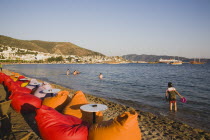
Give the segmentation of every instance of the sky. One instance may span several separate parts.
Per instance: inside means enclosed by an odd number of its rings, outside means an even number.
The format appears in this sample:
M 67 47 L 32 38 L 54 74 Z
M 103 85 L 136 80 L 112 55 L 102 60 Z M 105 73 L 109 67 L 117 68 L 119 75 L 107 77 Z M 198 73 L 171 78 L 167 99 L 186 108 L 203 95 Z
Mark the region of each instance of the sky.
M 70 42 L 84 48 L 99 52 L 108 56 L 120 56 L 130 54 L 164 55 L 181 56 L 191 58 L 210 58 L 210 0 L 0 0 L 0 35 L 3 35 L 22 40 L 38 40 L 58 42 Z

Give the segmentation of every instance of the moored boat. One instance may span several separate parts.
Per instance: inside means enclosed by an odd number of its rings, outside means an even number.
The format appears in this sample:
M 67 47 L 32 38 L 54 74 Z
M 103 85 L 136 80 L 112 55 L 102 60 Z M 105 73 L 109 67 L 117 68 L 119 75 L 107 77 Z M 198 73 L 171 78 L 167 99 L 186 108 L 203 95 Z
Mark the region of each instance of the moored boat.
M 205 62 L 193 61 L 191 61 L 190 64 L 205 64 Z
M 205 62 L 201 62 L 199 58 L 199 61 L 196 61 L 194 58 L 194 61 L 191 61 L 190 64 L 205 64 Z
M 184 62 L 180 61 L 176 61 L 178 62 L 172 62 L 169 64 L 174 65 L 180 65 Z

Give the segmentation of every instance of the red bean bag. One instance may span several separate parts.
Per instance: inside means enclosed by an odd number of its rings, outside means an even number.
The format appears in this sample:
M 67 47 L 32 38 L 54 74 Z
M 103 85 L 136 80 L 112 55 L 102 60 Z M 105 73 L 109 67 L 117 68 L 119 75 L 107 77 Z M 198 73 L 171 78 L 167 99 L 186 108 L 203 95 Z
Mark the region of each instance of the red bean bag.
M 13 109 L 17 112 L 26 113 L 34 112 L 36 108 L 40 108 L 41 106 L 41 101 L 42 103 L 41 99 L 38 98 L 33 95 L 27 93 L 15 92 L 14 92 L 10 98 L 12 100 L 11 105 Z
M 21 86 L 20 85 L 20 84 L 16 82 L 12 81 L 11 81 L 7 88 L 9 92 L 11 92 L 15 89 Z
M 2 84 L 4 80 L 4 79 L 7 75 L 3 73 L 0 72 L 0 84 Z
M 18 87 L 13 88 L 12 92 L 20 92 L 24 93 L 29 94 L 33 91 L 32 90 L 25 87 L 21 87 L 17 86 Z
M 83 124 L 82 120 L 73 116 L 69 115 L 64 115 L 56 111 L 55 109 L 42 105 L 41 108 L 36 110 L 36 115 L 35 119 L 37 123 L 41 137 L 44 140 L 87 140 L 88 134 L 88 128 L 87 126 Z
M 4 86 L 8 87 L 9 86 L 11 81 L 14 81 L 9 77 L 5 77 L 4 80 Z

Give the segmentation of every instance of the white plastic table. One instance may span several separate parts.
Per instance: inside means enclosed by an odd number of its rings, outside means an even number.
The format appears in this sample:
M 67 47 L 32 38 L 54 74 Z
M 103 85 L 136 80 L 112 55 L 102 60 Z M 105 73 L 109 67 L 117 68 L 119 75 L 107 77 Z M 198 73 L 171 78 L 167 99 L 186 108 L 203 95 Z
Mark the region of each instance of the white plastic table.
M 37 82 L 33 83 L 29 83 L 29 85 L 34 86 L 40 85 L 42 83 L 37 83 L 39 82 L 35 83 Z
M 82 106 L 81 105 L 80 109 L 86 112 L 92 112 L 93 114 L 93 123 L 96 123 L 96 112 L 106 110 L 108 107 L 106 105 L 102 104 L 87 104 Z
M 51 93 L 51 95 L 52 97 L 54 93 L 57 93 L 61 90 L 59 89 L 47 89 L 42 91 L 45 93 Z
M 25 81 L 32 80 L 29 78 L 23 78 L 18 80 Z

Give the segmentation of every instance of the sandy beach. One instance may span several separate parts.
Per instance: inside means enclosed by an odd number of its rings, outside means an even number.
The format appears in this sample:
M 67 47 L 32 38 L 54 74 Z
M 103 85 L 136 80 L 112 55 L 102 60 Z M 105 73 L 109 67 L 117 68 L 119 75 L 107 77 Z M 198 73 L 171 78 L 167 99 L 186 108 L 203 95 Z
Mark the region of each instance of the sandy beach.
M 143 140 L 169 140 L 173 139 L 188 140 L 188 139 L 193 140 L 209 140 L 210 138 L 210 133 L 200 129 L 193 128 L 187 125 L 180 122 L 176 122 L 165 117 L 159 116 L 157 116 L 153 114 L 148 112 L 144 112 L 140 110 L 135 111 L 139 114 L 138 117 L 139 127 L 141 131 L 142 137 Z M 35 114 L 31 114 L 23 115 L 25 114 L 16 113 L 11 107 L 9 111 L 11 118 L 12 130 L 21 130 L 34 131 L 36 134 L 35 138 L 39 137 L 39 133 L 34 118 Z M 112 119 L 126 111 L 132 110 L 136 109 L 130 107 L 115 103 L 102 98 L 96 97 L 91 95 L 85 94 L 85 95 L 87 99 L 90 103 L 97 103 L 104 104 L 108 106 L 108 108 L 104 113 L 104 120 L 108 120 Z M 54 88 L 58 88 L 62 90 L 66 90 L 69 91 L 71 97 L 75 92 L 76 91 L 61 86 L 59 85 L 51 84 Z M 1 84 L 0 87 L 0 99 L 2 100 L 6 97 L 6 93 L 4 88 Z M 8 75 L 12 74 L 11 73 L 10 71 L 4 69 L 3 72 Z

